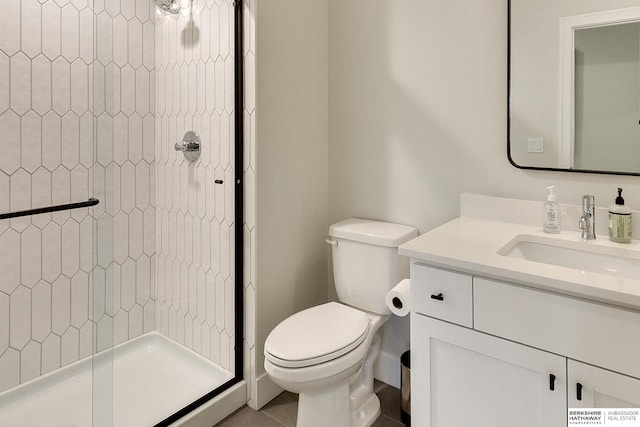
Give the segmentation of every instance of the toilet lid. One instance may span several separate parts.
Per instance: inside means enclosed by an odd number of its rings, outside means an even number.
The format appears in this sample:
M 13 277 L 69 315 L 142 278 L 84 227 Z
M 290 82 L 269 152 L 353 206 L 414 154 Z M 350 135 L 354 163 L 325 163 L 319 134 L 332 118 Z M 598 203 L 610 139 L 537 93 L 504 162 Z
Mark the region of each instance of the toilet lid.
M 366 337 L 369 327 L 369 318 L 365 313 L 339 303 L 331 302 L 304 310 L 293 315 L 281 322 L 269 335 L 265 343 L 265 357 L 273 364 L 284 367 L 301 367 L 314 365 L 335 359 L 351 351 L 363 342 Z

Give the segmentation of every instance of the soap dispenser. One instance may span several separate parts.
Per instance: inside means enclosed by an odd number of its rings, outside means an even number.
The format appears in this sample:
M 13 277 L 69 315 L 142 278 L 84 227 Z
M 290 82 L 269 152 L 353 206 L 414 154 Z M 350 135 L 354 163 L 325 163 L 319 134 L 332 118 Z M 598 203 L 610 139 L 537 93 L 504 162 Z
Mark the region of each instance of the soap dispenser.
M 556 202 L 557 198 L 554 192 L 554 186 L 550 186 L 546 188 L 549 192 L 547 196 L 547 200 L 544 204 L 543 209 L 544 216 L 543 221 L 543 231 L 546 233 L 556 234 L 560 233 L 560 209 L 558 203 Z
M 632 211 L 630 207 L 625 206 L 623 197 L 622 196 L 622 188 L 618 188 L 618 195 L 615 200 L 615 204 L 609 207 L 609 236 L 611 241 L 623 243 L 630 243 L 632 236 Z

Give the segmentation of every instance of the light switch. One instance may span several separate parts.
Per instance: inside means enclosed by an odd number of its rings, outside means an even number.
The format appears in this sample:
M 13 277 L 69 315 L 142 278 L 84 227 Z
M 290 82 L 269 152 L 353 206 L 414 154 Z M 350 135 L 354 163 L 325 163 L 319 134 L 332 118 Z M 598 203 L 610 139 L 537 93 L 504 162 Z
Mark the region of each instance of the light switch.
M 531 153 L 543 153 L 544 151 L 544 139 L 542 138 L 529 138 L 528 141 L 528 152 Z

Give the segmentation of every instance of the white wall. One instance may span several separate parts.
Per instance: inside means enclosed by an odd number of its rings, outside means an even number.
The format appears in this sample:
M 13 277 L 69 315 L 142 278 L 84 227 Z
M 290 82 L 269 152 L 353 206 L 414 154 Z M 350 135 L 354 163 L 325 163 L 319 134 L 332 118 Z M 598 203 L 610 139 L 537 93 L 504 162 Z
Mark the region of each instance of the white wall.
M 277 324 L 292 313 L 327 300 L 326 237 L 328 226 L 328 123 L 327 115 L 328 71 L 327 1 L 323 0 L 304 1 L 281 0 L 259 3 L 256 12 L 256 121 L 255 125 L 257 210 L 256 215 L 256 335 L 251 357 L 254 365 L 257 385 L 251 392 L 253 406 L 261 406 L 278 393 L 264 374 L 263 361 L 264 339 Z
M 330 222 L 353 215 L 385 219 L 413 225 L 424 232 L 457 216 L 459 211 L 458 194 L 462 191 L 543 201 L 546 185 L 555 184 L 560 202 L 578 204 L 582 194 L 594 194 L 599 207 L 612 204 L 617 184 L 624 187 L 630 206 L 640 206 L 640 181 L 638 177 L 520 170 L 508 164 L 506 153 L 506 18 L 506 6 L 502 0 L 483 0 L 471 3 L 460 1 L 374 1 L 354 0 L 347 5 L 338 1 L 330 3 Z
M 536 200 L 543 200 L 547 185 L 556 184 L 560 202 L 578 204 L 582 194 L 594 194 L 598 206 L 608 206 L 613 202 L 617 185 L 625 188 L 625 201 L 633 207 L 640 206 L 640 179 L 636 177 L 519 170 L 510 165 L 506 157 L 507 89 L 507 9 L 504 0 L 452 1 L 419 0 L 330 0 L 329 13 L 329 88 L 329 194 L 330 222 L 352 216 L 380 219 L 413 225 L 425 232 L 459 215 L 459 192 L 475 192 L 488 195 Z

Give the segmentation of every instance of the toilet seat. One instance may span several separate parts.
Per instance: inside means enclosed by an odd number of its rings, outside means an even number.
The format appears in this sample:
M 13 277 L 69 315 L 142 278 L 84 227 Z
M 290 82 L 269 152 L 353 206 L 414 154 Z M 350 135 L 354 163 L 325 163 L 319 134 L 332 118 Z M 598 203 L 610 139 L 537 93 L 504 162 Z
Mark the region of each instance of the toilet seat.
M 304 310 L 293 315 L 281 322 L 269 335 L 265 343 L 265 358 L 275 365 L 287 368 L 298 368 L 316 365 L 338 358 L 350 352 L 359 346 L 365 339 L 369 331 L 370 319 L 364 312 L 336 302 L 331 302 Z

